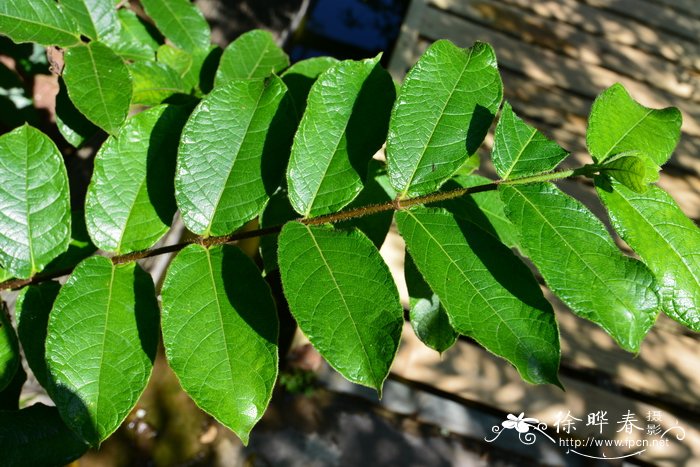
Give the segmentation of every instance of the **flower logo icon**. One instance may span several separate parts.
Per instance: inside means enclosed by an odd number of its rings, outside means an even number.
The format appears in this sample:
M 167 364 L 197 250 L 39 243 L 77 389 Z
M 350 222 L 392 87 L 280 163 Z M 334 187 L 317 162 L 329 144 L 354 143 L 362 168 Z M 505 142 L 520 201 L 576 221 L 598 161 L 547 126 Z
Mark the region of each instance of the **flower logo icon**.
M 530 424 L 538 424 L 539 420 L 532 418 L 524 418 L 524 412 L 521 412 L 517 417 L 512 414 L 507 414 L 507 420 L 503 421 L 502 424 L 503 428 L 510 429 L 514 428 L 520 433 L 527 433 L 533 425 Z

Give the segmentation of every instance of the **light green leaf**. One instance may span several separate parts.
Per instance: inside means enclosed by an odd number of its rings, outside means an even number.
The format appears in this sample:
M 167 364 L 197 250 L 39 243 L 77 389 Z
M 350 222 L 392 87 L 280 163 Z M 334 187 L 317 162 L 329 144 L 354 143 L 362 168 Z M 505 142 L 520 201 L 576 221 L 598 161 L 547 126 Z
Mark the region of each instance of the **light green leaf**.
M 60 4 L 63 9 L 74 18 L 78 26 L 80 32 L 84 35 L 93 40 L 109 41 L 118 42 L 121 26 L 117 15 L 117 11 L 112 0 L 61 0 Z
M 649 157 L 659 166 L 667 161 L 679 140 L 682 117 L 678 108 L 653 109 L 645 107 L 633 100 L 622 85 L 617 83 L 606 90 L 597 97 L 592 107 L 586 137 L 588 149 L 596 162 L 601 162 L 616 154 L 629 151 L 639 151 Z
M 143 61 L 153 60 L 159 45 L 157 41 L 153 36 L 146 25 L 133 11 L 128 8 L 120 8 L 117 13 L 120 24 L 118 40 L 108 40 L 108 44 L 115 52 L 126 60 Z
M 503 87 L 497 67 L 495 54 L 490 45 L 479 42 L 469 49 L 461 49 L 445 39 L 432 44 L 406 76 L 392 113 L 386 149 L 389 178 L 401 197 L 424 195 L 434 191 L 458 169 L 481 145 L 500 105 L 503 94 Z
M 289 66 L 289 58 L 286 54 L 276 43 L 273 37 L 268 31 L 260 30 L 253 30 L 243 34 L 226 47 L 220 61 L 215 80 L 215 86 L 220 86 L 234 79 L 244 79 L 265 78 L 274 73 L 278 73 Z
M 6 35 L 16 43 L 29 42 L 35 42 L 47 46 L 53 45 L 67 47 L 77 44 L 80 40 L 77 25 L 71 16 L 67 14 L 55 0 L 32 0 L 31 6 L 27 4 L 27 0 L 3 0 L 0 4 L 0 30 L 2 35 Z
M 164 44 L 157 49 L 157 61 L 176 71 L 188 92 L 198 86 L 200 79 L 200 73 L 208 52 L 199 51 L 194 55 L 182 50 L 168 44 Z
M 132 92 L 132 81 L 125 63 L 108 46 L 96 41 L 70 48 L 65 53 L 65 66 L 63 77 L 70 97 L 76 108 L 95 124 L 111 134 L 116 134 L 119 128 L 126 118 L 129 108 Z
M 612 187 L 599 177 L 596 181 L 598 194 L 607 208 L 616 231 L 640 257 L 656 276 L 664 312 L 675 320 L 696 331 L 700 331 L 700 231 L 693 221 L 687 218 L 671 196 L 657 186 L 653 186 L 643 194 L 636 193 L 615 182 Z
M 290 200 L 296 211 L 306 217 L 325 214 L 336 211 L 350 203 L 362 189 L 369 161 L 385 140 L 390 109 L 395 97 L 393 84 L 390 75 L 380 66 L 378 56 L 373 59 L 340 62 L 321 74 L 313 85 L 309 94 L 306 109 L 295 137 L 287 173 Z
M 77 459 L 87 450 L 88 446 L 67 427 L 61 418 L 56 408 L 38 403 L 21 410 L 0 411 L 0 438 L 3 442 L 2 460 L 5 467 L 47 466 L 54 465 L 66 465 Z
M 456 217 L 443 209 L 417 208 L 413 210 L 397 212 L 396 219 L 400 231 L 406 242 L 409 253 L 428 284 L 439 297 L 449 317 L 450 324 L 458 332 L 473 338 L 488 350 L 504 358 L 514 365 L 523 379 L 529 382 L 560 384 L 557 377 L 560 352 L 557 326 L 551 306 L 544 298 L 538 284 L 526 266 L 506 247 L 477 225 Z
M 210 249 L 197 245 L 190 245 L 179 253 L 170 266 L 162 289 L 163 311 L 163 339 L 169 364 L 178 377 L 183 388 L 200 407 L 233 431 L 247 444 L 250 431 L 264 413 L 270 400 L 278 371 L 278 321 L 274 302 L 269 289 L 256 266 L 236 247 L 229 245 L 218 246 Z
M 598 324 L 609 333 L 622 348 L 631 352 L 638 352 L 643 338 L 654 323 L 659 310 L 659 305 L 656 292 L 657 286 L 650 271 L 641 262 L 625 256 L 619 251 L 603 225 L 583 204 L 565 194 L 549 182 L 536 184 L 512 186 L 502 185 L 498 188 L 504 201 L 506 214 L 520 232 L 519 245 L 524 254 L 530 258 L 541 273 L 550 289 L 575 313 Z
M 103 250 L 122 254 L 151 247 L 167 232 L 176 210 L 173 182 L 179 137 L 188 115 L 187 109 L 181 107 L 161 105 L 140 113 L 128 119 L 116 137 L 111 137 L 103 144 L 95 158 L 93 176 L 86 195 L 86 226 L 94 244 Z
M 375 388 L 381 396 L 381 389 L 397 350 L 403 322 L 403 314 L 395 284 L 376 248 L 365 235 L 358 231 L 339 231 L 328 228 L 307 226 L 296 222 L 285 224 L 279 238 L 279 264 L 284 291 L 291 311 L 300 328 L 330 365 L 352 382 Z
M 153 20 L 158 28 L 163 34 L 168 39 L 176 46 L 187 51 L 208 50 L 210 45 L 210 28 L 201 11 L 189 0 L 140 0 L 146 12 Z
M 568 153 L 555 142 L 548 139 L 535 128 L 528 125 L 514 113 L 509 103 L 505 101 L 495 133 L 494 146 L 492 152 L 493 163 L 497 173 L 503 179 L 518 178 L 537 174 L 553 170 L 561 161 L 567 157 Z
M 332 57 L 323 56 L 325 57 L 314 57 L 300 61 L 287 68 L 281 76 L 288 88 L 298 116 L 300 120 L 305 110 L 309 92 L 313 84 L 320 75 L 331 67 L 337 64 L 338 60 Z
M 216 88 L 202 100 L 192 114 L 183 131 L 179 150 L 175 180 L 176 198 L 186 226 L 190 231 L 202 235 L 227 235 L 261 213 L 270 196 L 278 188 L 286 158 L 278 146 L 286 138 L 288 142 L 292 137 L 281 136 L 274 131 L 269 131 L 274 121 L 290 110 L 285 104 L 286 87 L 280 78 L 274 77 L 267 84 L 262 80 L 235 80 L 224 86 Z
M 637 151 L 627 151 L 608 158 L 600 166 L 600 173 L 609 175 L 627 187 L 638 193 L 642 193 L 646 191 L 648 187 L 648 181 L 654 181 L 653 179 L 658 177 L 659 166 L 651 170 L 651 174 L 648 174 L 647 166 L 653 163 L 650 158 Z M 648 180 L 651 176 L 652 180 Z
M 16 373 L 20 363 L 20 355 L 17 337 L 14 329 L 11 323 L 7 309 L 4 302 L 0 302 L 0 392 L 9 385 Z
M 70 206 L 67 174 L 61 155 L 53 142 L 36 128 L 24 125 L 0 137 L 0 263 L 9 273 L 18 278 L 27 278 L 42 270 L 49 262 L 67 249 L 70 238 Z
M 165 64 L 152 61 L 139 61 L 131 64 L 128 66 L 133 82 L 133 90 L 132 103 L 136 104 L 151 105 L 157 105 L 176 94 L 186 94 L 190 91 L 185 85 L 177 72 Z
M 46 359 L 51 385 L 50 393 L 63 419 L 73 431 L 93 446 L 97 446 L 116 430 L 134 406 L 143 391 L 150 376 L 158 345 L 158 308 L 152 279 L 135 263 L 116 266 L 107 258 L 94 255 L 79 264 L 59 293 L 49 317 L 46 344 Z
M 45 344 L 49 314 L 61 287 L 59 283 L 54 281 L 49 281 L 38 285 L 32 285 L 23 289 L 18 296 L 15 307 L 18 335 L 28 364 L 38 382 L 47 390 L 51 388 L 46 368 L 45 351 Z
M 59 77 L 59 92 L 56 98 L 56 124 L 61 134 L 72 147 L 78 148 L 84 144 L 86 140 L 94 136 L 101 131 L 98 127 L 91 122 L 78 110 L 70 99 L 63 79 Z
M 441 354 L 453 346 L 459 336 L 449 322 L 449 318 L 437 295 L 432 291 L 418 270 L 411 256 L 407 254 L 405 258 L 404 272 L 410 300 L 410 322 L 416 336 L 427 346 Z

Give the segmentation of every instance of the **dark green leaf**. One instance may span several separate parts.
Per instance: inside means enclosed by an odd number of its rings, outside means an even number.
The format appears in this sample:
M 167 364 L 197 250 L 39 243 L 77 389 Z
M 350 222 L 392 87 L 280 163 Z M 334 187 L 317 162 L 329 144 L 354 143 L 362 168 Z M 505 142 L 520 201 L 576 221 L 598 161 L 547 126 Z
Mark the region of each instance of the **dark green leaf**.
M 37 129 L 25 125 L 0 137 L 0 262 L 9 273 L 18 278 L 27 278 L 40 271 L 52 260 L 67 249 L 70 236 L 70 211 L 67 174 L 61 155 L 53 142 Z
M 163 339 L 169 364 L 178 377 L 183 388 L 199 406 L 233 431 L 247 444 L 250 431 L 264 413 L 270 400 L 278 371 L 278 352 L 277 348 L 278 326 L 275 305 L 268 287 L 254 264 L 236 247 L 229 245 L 219 246 L 208 249 L 198 245 L 190 245 L 179 253 L 170 266 L 162 289 L 163 309 Z
M 294 210 L 289 201 L 286 190 L 280 190 L 272 195 L 260 218 L 260 228 L 267 228 L 281 225 L 287 222 L 298 218 L 298 214 Z M 269 273 L 278 269 L 277 251 L 278 249 L 278 234 L 273 234 L 260 237 L 260 251 L 263 261 L 265 273 Z
M 27 375 L 21 364 L 18 366 L 13 378 L 4 389 L 0 391 L 0 411 L 9 410 L 19 410 L 20 399 L 23 387 L 27 379 Z
M 174 95 L 180 93 L 185 94 L 190 91 L 185 85 L 177 72 L 165 64 L 151 61 L 139 61 L 129 65 L 129 69 L 133 82 L 133 90 L 132 103 L 136 104 L 151 105 L 157 105 Z
M 379 56 L 373 59 L 340 62 L 320 75 L 312 87 L 308 97 L 307 107 L 295 136 L 287 176 L 290 200 L 294 208 L 305 217 L 321 215 L 336 211 L 350 203 L 362 189 L 369 161 L 385 140 L 390 109 L 395 97 L 393 83 L 389 75 L 380 65 Z
M 276 43 L 273 37 L 268 31 L 260 30 L 252 30 L 241 35 L 225 49 L 220 61 L 215 80 L 215 86 L 220 86 L 234 79 L 244 79 L 265 78 L 274 73 L 278 73 L 289 66 L 289 58 Z
M 108 41 L 108 45 L 119 55 L 125 59 L 137 61 L 141 60 L 146 61 L 153 60 L 156 54 L 156 49 L 160 46 L 149 30 L 147 25 L 129 8 L 120 8 L 117 13 L 121 25 L 118 40 Z
M 668 160 L 680 137 L 682 118 L 680 111 L 672 107 L 658 110 L 645 107 L 633 100 L 622 85 L 618 83 L 612 86 L 598 96 L 592 106 L 586 138 L 588 149 L 596 162 L 601 162 L 614 155 L 629 151 L 639 151 L 651 158 L 656 165 L 661 165 Z
M 80 457 L 87 449 L 87 445 L 70 430 L 66 426 L 55 407 L 49 407 L 42 404 L 35 404 L 29 407 L 16 411 L 0 411 L 0 440 L 3 440 L 2 457 L 4 467 L 45 467 L 59 465 L 66 465 Z
M 313 57 L 296 63 L 287 69 L 281 76 L 288 88 L 299 118 L 303 115 L 306 107 L 307 98 L 312 85 L 321 74 L 331 67 L 337 64 L 338 60 L 332 57 Z
M 423 195 L 434 191 L 458 169 L 480 146 L 502 101 L 503 87 L 497 67 L 495 54 L 490 45 L 478 42 L 470 49 L 461 49 L 444 39 L 432 44 L 407 75 L 392 113 L 386 149 L 389 175 L 393 186 L 399 192 L 401 197 Z
M 279 263 L 282 281 L 290 309 L 300 328 L 325 359 L 349 381 L 375 388 L 381 395 L 381 389 L 397 350 L 403 322 L 403 315 L 396 288 L 390 273 L 375 247 L 365 235 L 358 231 L 339 231 L 328 228 L 307 226 L 296 222 L 285 224 L 279 238 Z
M 3 0 L 0 4 L 0 31 L 17 43 L 28 42 L 36 42 L 45 46 L 54 45 L 66 47 L 79 43 L 79 34 L 77 26 L 71 16 L 65 13 L 55 0 L 31 0 L 31 5 L 25 0 Z
M 14 329 L 11 323 L 7 309 L 4 302 L 0 302 L 0 391 L 10 384 L 20 364 L 20 355 L 17 337 Z
M 548 139 L 535 128 L 528 125 L 514 113 L 510 105 L 507 101 L 503 107 L 496 130 L 492 158 L 496 171 L 502 179 L 518 178 L 538 174 L 552 170 L 569 154 L 555 142 Z
M 519 247 L 530 258 L 541 273 L 550 289 L 578 315 L 598 324 L 609 333 L 622 348 L 631 352 L 638 352 L 643 338 L 654 323 L 659 310 L 659 305 L 656 292 L 657 286 L 650 271 L 640 262 L 625 256 L 619 251 L 603 225 L 583 204 L 563 193 L 551 183 L 512 186 L 500 185 L 499 190 L 504 201 L 506 214 L 520 232 Z
M 121 25 L 117 16 L 117 11 L 112 0 L 61 0 L 60 3 L 63 9 L 73 17 L 78 25 L 79 31 L 84 35 L 93 40 L 112 41 L 117 42 L 120 33 Z
M 67 270 L 73 270 L 79 262 L 93 254 L 97 249 L 90 239 L 85 223 L 85 213 L 81 210 L 76 210 L 71 212 L 71 239 L 69 243 L 68 250 L 60 255 L 47 265 L 43 272 L 44 274 L 63 273 Z
M 106 257 L 93 256 L 79 264 L 59 293 L 49 317 L 46 344 L 46 359 L 51 388 L 50 393 L 63 419 L 73 431 L 92 445 L 97 446 L 116 430 L 134 406 L 143 391 L 150 376 L 158 344 L 158 308 L 152 279 L 135 263 L 116 266 Z
M 127 116 L 132 93 L 132 84 L 128 69 L 122 59 L 118 56 L 107 46 L 97 41 L 93 41 L 86 45 L 81 45 L 68 49 L 65 54 L 65 66 L 63 77 L 70 97 L 76 108 L 81 112 L 91 121 L 111 134 L 116 134 Z
M 188 0 L 140 0 L 146 12 L 153 20 L 160 31 L 176 46 L 187 51 L 208 50 L 210 45 L 210 27 L 198 8 Z
M 643 194 L 636 193 L 616 183 L 611 187 L 599 178 L 596 182 L 598 189 L 598 193 L 607 208 L 616 231 L 641 258 L 656 276 L 663 309 L 666 314 L 695 331 L 700 331 L 700 231 L 693 221 L 687 218 L 670 195 L 657 186 L 653 186 Z
M 75 106 L 70 99 L 62 77 L 59 81 L 59 92 L 56 98 L 56 123 L 61 134 L 69 144 L 76 148 L 80 147 L 87 140 L 95 135 L 100 129 L 86 118 Z
M 237 80 L 216 89 L 204 98 L 194 111 L 183 131 L 179 151 L 175 182 L 177 203 L 182 213 L 184 223 L 190 231 L 202 235 L 227 235 L 261 213 L 270 196 L 279 185 L 281 170 L 285 162 L 283 153 L 278 150 L 279 136 L 269 130 L 276 119 L 289 110 L 283 103 L 286 93 L 286 87 L 280 78 L 274 77 L 267 84 L 262 80 Z
M 514 365 L 523 379 L 529 382 L 560 384 L 557 377 L 560 356 L 558 331 L 551 306 L 544 298 L 538 284 L 526 266 L 506 247 L 479 226 L 458 218 L 443 209 L 417 208 L 413 210 L 397 212 L 396 220 L 409 252 L 426 281 L 439 297 L 449 317 L 450 324 L 458 332 L 473 338 L 488 350 L 506 359 Z

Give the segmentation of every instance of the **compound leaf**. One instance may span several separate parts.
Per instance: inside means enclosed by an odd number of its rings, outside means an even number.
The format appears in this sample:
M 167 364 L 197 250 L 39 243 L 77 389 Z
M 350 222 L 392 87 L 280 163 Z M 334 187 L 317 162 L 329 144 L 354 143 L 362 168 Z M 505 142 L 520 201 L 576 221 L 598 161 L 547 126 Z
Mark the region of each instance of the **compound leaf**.
M 696 331 L 700 331 L 700 231 L 693 221 L 687 218 L 671 196 L 657 186 L 652 186 L 642 195 L 616 183 L 611 186 L 602 179 L 598 179 L 596 183 L 598 193 L 607 208 L 616 231 L 640 257 L 656 276 L 663 309 L 665 313 L 675 320 Z
M 285 224 L 279 238 L 279 265 L 285 293 L 290 309 L 300 328 L 330 365 L 350 381 L 374 388 L 381 394 L 381 389 L 397 350 L 403 322 L 403 315 L 395 284 L 377 249 L 366 236 L 357 230 L 341 231 L 323 227 L 306 226 L 296 221 Z
M 97 40 L 118 42 L 118 38 L 120 33 L 121 25 L 117 15 L 117 11 L 112 0 L 61 0 L 60 4 L 66 12 L 70 14 L 75 20 L 81 33 L 89 38 L 93 40 Z
M 158 344 L 158 306 L 151 277 L 136 264 L 115 265 L 107 258 L 93 255 L 79 264 L 59 293 L 49 317 L 46 344 L 46 359 L 51 388 L 49 392 L 64 420 L 73 431 L 93 446 L 97 446 L 116 430 L 134 406 L 143 391 L 150 376 Z
M 287 139 L 287 155 L 291 138 L 270 130 L 274 121 L 291 110 L 285 105 L 286 87 L 280 78 L 274 77 L 267 83 L 263 80 L 236 80 L 215 89 L 205 97 L 193 112 L 182 133 L 175 180 L 176 198 L 186 226 L 190 231 L 202 235 L 227 235 L 261 213 L 269 197 L 278 186 L 286 159 L 278 146 Z
M 2 34 L 11 38 L 15 43 L 34 42 L 47 46 L 54 45 L 64 47 L 72 46 L 80 42 L 80 38 L 77 25 L 71 16 L 67 14 L 55 0 L 33 0 L 30 6 L 26 0 L 3 0 L 0 4 L 0 30 Z
M 236 247 L 229 245 L 219 246 L 208 249 L 198 245 L 190 245 L 179 253 L 170 266 L 162 289 L 163 309 L 163 339 L 169 364 L 178 377 L 183 388 L 199 406 L 233 431 L 247 444 L 250 431 L 264 413 L 271 398 L 278 370 L 278 322 L 275 305 L 268 287 L 254 263 Z
M 180 132 L 188 116 L 187 109 L 176 106 L 161 105 L 140 113 L 127 120 L 117 136 L 109 137 L 100 149 L 95 159 L 92 179 L 86 194 L 86 226 L 94 244 L 103 250 L 122 254 L 151 247 L 167 232 L 176 210 L 173 181 Z
M 142 0 L 141 2 L 146 12 L 153 20 L 160 31 L 177 47 L 187 51 L 208 50 L 211 41 L 209 25 L 201 12 L 190 0 Z
M 307 106 L 294 139 L 287 177 L 290 201 L 296 211 L 306 217 L 325 214 L 339 210 L 353 200 L 362 189 L 369 161 L 385 140 L 390 109 L 395 97 L 395 89 L 390 75 L 379 65 L 379 56 L 373 59 L 340 62 L 321 74 L 313 85 L 308 97 Z
M 0 302 L 0 392 L 9 385 L 16 373 L 20 364 L 20 357 L 17 337 L 14 329 L 10 321 L 9 315 L 5 306 L 4 302 Z
M 495 54 L 490 45 L 479 42 L 469 49 L 461 49 L 445 39 L 432 44 L 406 76 L 391 116 L 386 152 L 388 173 L 393 186 L 402 197 L 423 195 L 434 191 L 458 169 L 481 145 L 500 105 L 503 94 L 503 87 L 497 67 Z
M 268 31 L 260 30 L 253 30 L 243 34 L 226 47 L 221 58 L 215 79 L 215 86 L 220 86 L 234 79 L 246 79 L 265 78 L 274 73 L 278 73 L 289 66 L 289 58 L 286 54 L 276 43 L 273 37 Z
M 535 128 L 530 126 L 517 116 L 507 101 L 503 107 L 499 121 L 495 131 L 495 138 L 492 153 L 493 164 L 499 176 L 504 179 L 523 177 L 550 171 L 554 168 L 569 154 L 555 142 L 548 139 Z
M 617 83 L 606 90 L 597 97 L 592 106 L 586 137 L 588 149 L 596 162 L 601 162 L 614 155 L 628 151 L 639 151 L 652 159 L 655 164 L 660 166 L 667 161 L 679 140 L 682 117 L 678 108 L 653 109 L 642 106 L 633 99 L 621 84 Z
M 45 135 L 35 128 L 25 125 L 0 137 L 0 262 L 9 273 L 18 278 L 27 278 L 40 271 L 52 260 L 67 249 L 70 238 L 70 206 L 67 175 L 63 160 L 55 144 Z
M 487 349 L 511 362 L 526 381 L 533 383 L 545 383 L 560 384 L 557 377 L 560 353 L 557 327 L 551 305 L 545 300 L 540 288 L 528 268 L 505 246 L 477 225 L 456 217 L 445 210 L 432 208 L 418 208 L 397 213 L 396 220 L 400 231 L 406 242 L 409 253 L 428 284 L 439 297 L 453 328 L 459 333 L 473 338 Z
M 609 333 L 622 348 L 631 352 L 638 352 L 644 337 L 655 321 L 659 306 L 656 290 L 657 286 L 651 273 L 641 262 L 625 256 L 619 251 L 603 225 L 583 204 L 565 194 L 549 182 L 536 184 L 512 186 L 502 185 L 498 188 L 505 205 L 505 212 L 520 233 L 519 246 L 525 255 L 529 257 L 541 273 L 550 289 L 575 313 L 598 324 Z
M 132 92 L 132 81 L 127 67 L 120 57 L 107 46 L 97 41 L 93 41 L 88 44 L 70 48 L 65 53 L 65 66 L 63 77 L 70 97 L 76 108 L 95 124 L 109 133 L 115 135 L 126 118 L 131 100 Z

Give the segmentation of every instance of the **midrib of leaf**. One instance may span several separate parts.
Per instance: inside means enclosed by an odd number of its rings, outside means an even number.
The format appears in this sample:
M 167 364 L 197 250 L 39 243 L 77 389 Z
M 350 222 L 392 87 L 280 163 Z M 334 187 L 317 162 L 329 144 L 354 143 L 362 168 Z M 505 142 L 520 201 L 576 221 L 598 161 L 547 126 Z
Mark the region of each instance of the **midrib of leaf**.
M 264 55 L 267 51 L 268 49 L 268 45 L 266 42 L 264 49 L 260 54 L 259 52 L 258 58 L 253 68 L 248 74 L 247 79 L 251 79 L 252 76 L 261 62 L 262 62 Z
M 29 153 L 27 145 L 25 145 L 25 152 L 24 156 L 25 166 L 24 180 L 25 184 L 25 189 L 26 223 L 28 239 L 28 247 L 30 258 L 30 276 L 34 274 L 35 270 L 35 261 L 33 247 L 31 223 L 31 218 L 30 216 L 31 212 L 29 198 Z M 25 133 L 25 140 L 29 139 L 29 133 L 25 126 L 24 135 Z
M 101 376 L 104 360 L 107 336 L 108 325 L 111 309 L 112 296 L 114 284 L 114 279 L 116 270 L 116 266 L 110 264 L 111 269 L 111 273 L 108 290 L 108 296 L 106 309 L 107 311 L 104 323 L 104 328 L 102 334 L 102 340 L 99 365 L 97 375 L 98 386 L 97 390 L 95 410 L 95 421 L 99 421 L 100 396 L 102 392 L 102 380 Z M 98 437 L 102 436 L 98 433 L 97 433 Z
M 624 133 L 617 140 L 600 159 L 601 161 L 607 158 L 618 144 L 623 140 L 652 113 L 655 109 L 649 109 L 646 113 Z
M 129 211 L 123 227 L 120 233 L 120 237 L 117 245 L 116 252 L 117 254 L 121 254 L 121 248 L 129 223 L 134 211 L 135 206 L 137 202 L 138 198 L 146 184 L 146 179 L 144 178 L 139 185 L 136 195 L 133 201 L 129 206 Z
M 533 128 L 530 135 L 525 143 L 521 148 L 507 171 L 501 179 L 508 179 L 508 177 L 519 161 L 523 154 L 525 150 L 532 141 L 534 137 L 537 133 L 537 129 Z M 506 146 L 506 150 L 510 150 L 508 146 Z
M 190 39 L 191 45 L 193 48 L 197 48 L 197 41 L 194 40 L 194 36 L 190 35 L 188 30 L 180 20 L 179 16 L 175 14 L 175 12 L 170 8 L 168 4 L 168 0 L 164 0 L 160 3 L 170 14 L 178 25 L 182 31 L 184 31 L 186 36 Z
M 304 225 L 308 232 L 321 258 L 328 273 L 332 280 L 336 290 L 342 301 L 346 312 L 353 326 L 353 328 L 363 351 L 368 367 L 372 374 L 373 383 L 376 384 L 376 375 L 367 351 L 366 346 L 360 334 L 349 307 L 330 266 L 328 263 L 322 250 L 309 226 Z
M 441 109 L 439 117 L 432 128 L 427 142 L 423 147 L 420 153 L 418 160 L 415 165 L 407 183 L 405 188 L 399 196 L 403 199 L 407 194 L 415 177 L 417 171 L 423 159 L 438 126 L 444 115 L 445 110 L 452 98 L 458 85 L 459 85 L 464 74 L 471 61 L 473 53 L 473 49 L 469 49 L 469 55 L 464 66 L 460 73 L 458 78 L 455 82 L 449 95 Z
M 100 103 L 102 104 L 103 110 L 106 116 L 109 117 L 110 113 L 106 105 L 105 99 L 100 76 L 102 76 L 98 72 L 95 60 L 93 54 L 92 49 L 88 46 L 86 48 L 89 54 L 93 70 L 95 74 L 95 78 L 96 86 L 100 95 Z M 110 120 L 110 134 L 114 129 Z

